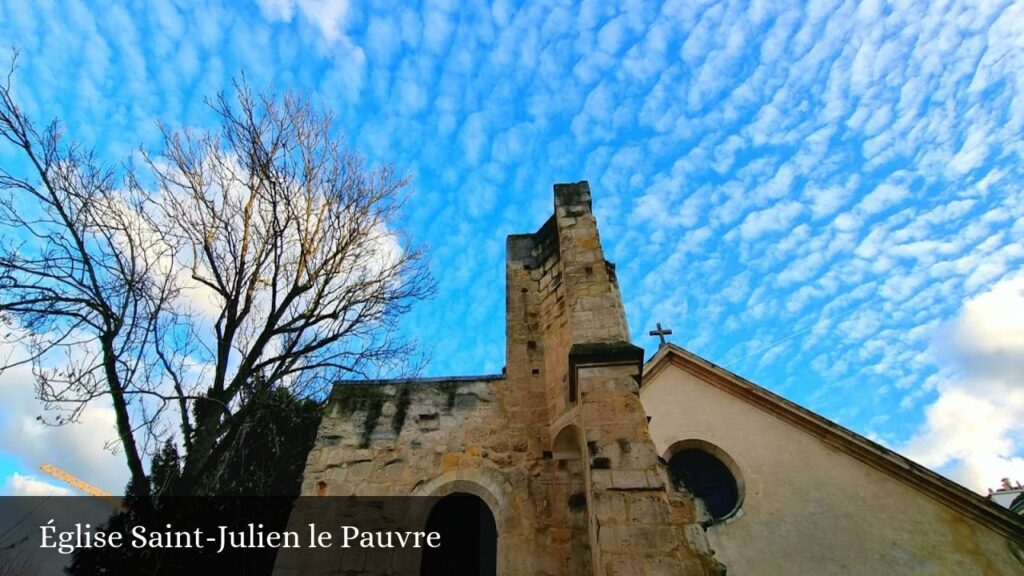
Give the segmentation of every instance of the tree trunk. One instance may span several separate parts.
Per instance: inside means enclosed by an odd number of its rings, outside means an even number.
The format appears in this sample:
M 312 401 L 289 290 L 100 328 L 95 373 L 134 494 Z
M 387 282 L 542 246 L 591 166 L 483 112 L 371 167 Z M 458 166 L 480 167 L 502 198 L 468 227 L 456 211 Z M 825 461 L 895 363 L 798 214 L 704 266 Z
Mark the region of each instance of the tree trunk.
M 116 358 L 111 337 L 105 337 L 101 339 L 103 351 L 103 364 L 115 412 L 117 429 L 131 475 L 132 482 L 140 498 L 145 497 L 145 502 L 149 503 L 150 489 L 149 480 L 146 474 L 132 429 L 126 401 L 116 368 Z

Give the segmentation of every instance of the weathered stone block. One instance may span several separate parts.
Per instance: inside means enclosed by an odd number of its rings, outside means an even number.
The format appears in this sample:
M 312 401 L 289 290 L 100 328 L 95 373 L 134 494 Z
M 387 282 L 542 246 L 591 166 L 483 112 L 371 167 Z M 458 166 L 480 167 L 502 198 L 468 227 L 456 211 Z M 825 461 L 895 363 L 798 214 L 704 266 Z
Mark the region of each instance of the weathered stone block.
M 644 568 L 642 559 L 638 557 L 624 554 L 611 555 L 604 561 L 604 574 L 607 576 L 644 576 Z
M 646 472 L 642 470 L 612 470 L 612 487 L 615 489 L 624 490 L 647 489 L 649 484 Z
M 659 495 L 651 496 L 634 496 L 630 503 L 630 520 L 644 524 L 670 524 L 671 520 L 670 510 L 664 498 Z
M 659 470 L 648 470 L 647 473 L 648 487 L 652 489 L 663 489 L 667 486 L 665 475 Z
M 684 531 L 686 536 L 686 542 L 689 548 L 703 554 L 710 554 L 711 552 L 706 533 L 703 527 L 698 524 L 689 524 L 684 527 Z
M 459 466 L 460 460 L 460 455 L 456 453 L 447 453 L 442 457 L 441 462 L 441 466 L 443 470 L 448 471 L 456 470 Z
M 612 487 L 612 470 L 591 470 L 591 482 L 593 490 L 598 491 L 605 491 Z
M 603 519 L 618 519 L 627 518 L 629 513 L 629 506 L 627 503 L 627 497 L 625 494 L 609 491 L 595 497 L 596 503 L 594 508 L 598 518 Z

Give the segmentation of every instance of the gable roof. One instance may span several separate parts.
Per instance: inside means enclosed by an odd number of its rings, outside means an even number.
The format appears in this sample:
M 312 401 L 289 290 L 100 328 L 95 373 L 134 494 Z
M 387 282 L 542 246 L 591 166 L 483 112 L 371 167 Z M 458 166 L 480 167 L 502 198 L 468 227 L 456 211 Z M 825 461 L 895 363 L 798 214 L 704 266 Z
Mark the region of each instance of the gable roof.
M 1017 542 L 1024 542 L 1024 517 L 1014 514 L 980 495 L 844 427 L 700 357 L 676 345 L 667 343 L 644 365 L 641 390 L 668 366 L 675 366 L 728 393 L 802 430 L 828 445 L 910 486 L 944 505 Z

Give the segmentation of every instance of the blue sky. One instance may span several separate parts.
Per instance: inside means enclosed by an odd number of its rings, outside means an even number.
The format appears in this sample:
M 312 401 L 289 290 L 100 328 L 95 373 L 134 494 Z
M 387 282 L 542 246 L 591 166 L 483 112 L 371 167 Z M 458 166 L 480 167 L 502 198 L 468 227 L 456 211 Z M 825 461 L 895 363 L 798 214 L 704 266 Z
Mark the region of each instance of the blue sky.
M 1024 5 L 1010 2 L 813 2 L 804 7 L 768 2 L 541 2 L 525 5 L 473 2 L 371 3 L 265 0 L 253 3 L 209 2 L 138 2 L 113 6 L 74 2 L 6 2 L 0 5 L 0 36 L 22 51 L 15 90 L 24 108 L 40 121 L 60 117 L 71 135 L 114 162 L 158 144 L 157 122 L 209 129 L 213 118 L 202 103 L 242 72 L 254 86 L 301 90 L 336 112 L 350 143 L 372 162 L 392 162 L 412 177 L 405 226 L 416 241 L 429 243 L 439 295 L 410 314 L 405 326 L 433 349 L 432 375 L 499 372 L 504 362 L 504 236 L 536 230 L 550 212 L 552 183 L 589 179 L 607 256 L 616 263 L 634 341 L 653 352 L 657 341 L 645 334 L 657 321 L 673 329 L 672 341 L 974 488 L 995 487 L 1003 476 L 1024 479 L 1024 274 L 1024 164 Z M 125 476 L 121 457 L 102 451 L 114 436 L 102 406 L 75 429 L 41 429 L 26 374 L 1 375 L 0 486 L 13 493 L 42 478 L 32 469 L 46 460 L 116 492 Z

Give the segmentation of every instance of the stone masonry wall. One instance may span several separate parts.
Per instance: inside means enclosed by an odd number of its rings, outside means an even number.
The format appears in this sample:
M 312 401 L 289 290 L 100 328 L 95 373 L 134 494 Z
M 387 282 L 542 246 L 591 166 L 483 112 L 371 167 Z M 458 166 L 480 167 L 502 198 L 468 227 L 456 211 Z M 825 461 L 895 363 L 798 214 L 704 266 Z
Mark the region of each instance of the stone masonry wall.
M 565 462 L 544 454 L 551 446 L 546 440 L 547 425 L 538 426 L 537 414 L 544 415 L 543 402 L 505 377 L 493 377 L 401 382 L 384 382 L 356 385 L 337 384 L 318 432 L 318 441 L 309 455 L 302 490 L 302 495 L 439 495 L 466 491 L 481 497 L 494 512 L 498 530 L 498 574 L 513 575 L 590 574 L 587 538 L 574 535 L 573 525 L 586 527 L 585 510 L 569 505 L 574 493 L 582 492 Z

